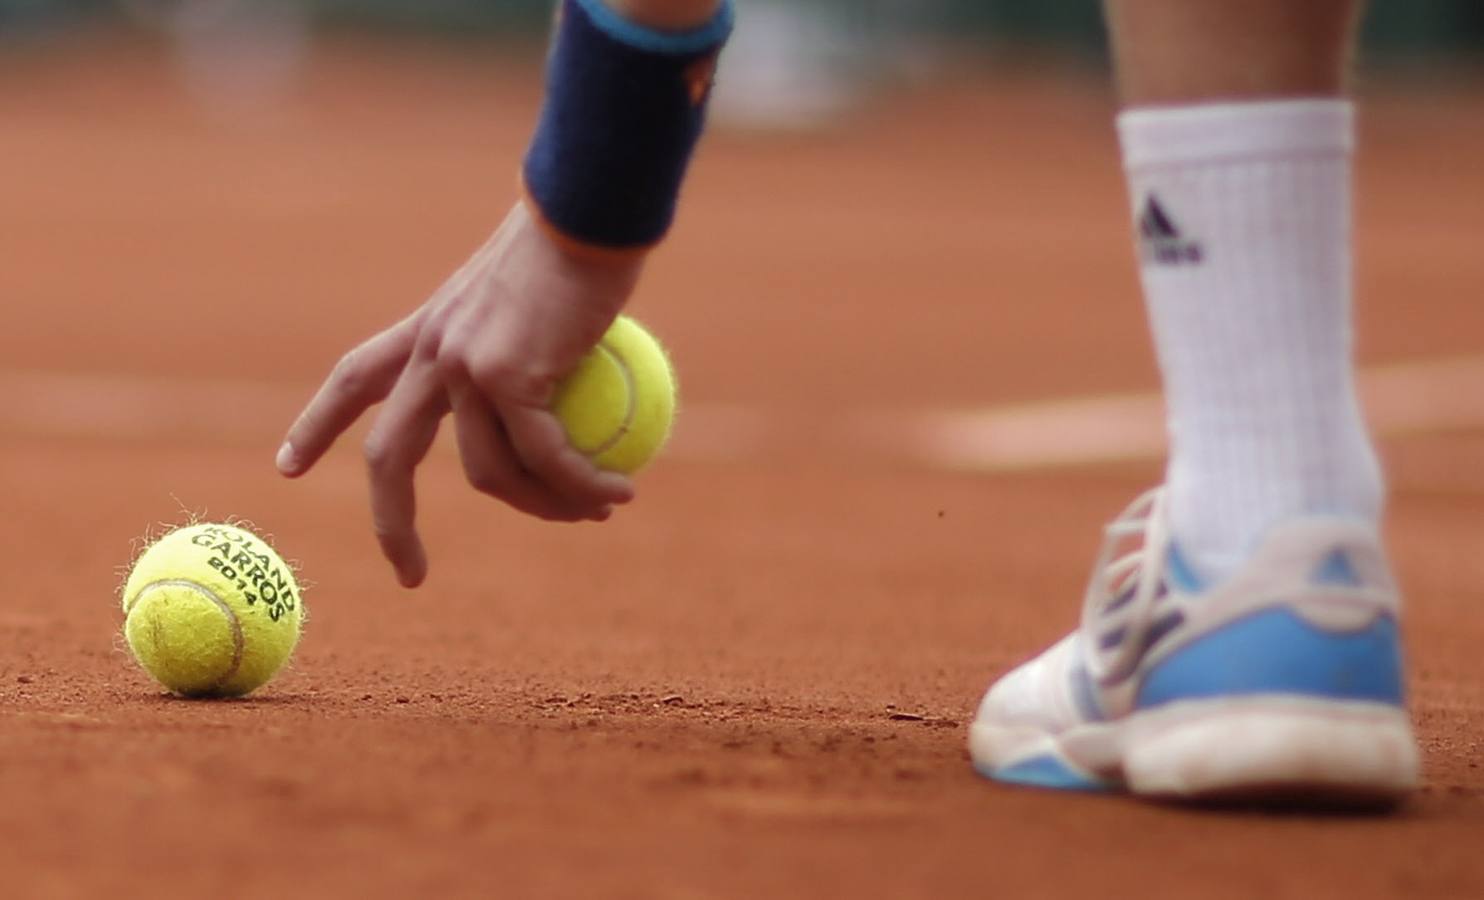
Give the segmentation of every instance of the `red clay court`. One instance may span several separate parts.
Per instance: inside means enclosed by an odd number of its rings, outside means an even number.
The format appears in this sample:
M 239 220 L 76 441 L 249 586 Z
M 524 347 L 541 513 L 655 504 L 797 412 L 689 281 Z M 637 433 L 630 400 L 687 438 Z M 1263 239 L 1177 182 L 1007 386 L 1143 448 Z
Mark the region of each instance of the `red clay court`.
M 1484 895 L 1484 659 L 1484 253 L 1484 83 L 1366 87 L 1358 206 L 1361 352 L 1394 492 L 1388 529 L 1408 599 L 1412 686 L 1428 784 L 1400 814 L 1382 818 L 1212 813 L 1002 788 L 971 773 L 963 731 L 985 684 L 1071 627 L 1102 523 L 1161 473 L 1148 445 L 1147 394 L 1157 386 L 1136 287 L 1106 90 L 1094 76 L 964 75 L 950 85 L 900 93 L 838 131 L 770 138 L 718 131 L 707 138 L 673 241 L 660 252 L 633 310 L 670 344 L 683 382 L 682 422 L 672 453 L 640 478 L 640 500 L 603 527 L 528 522 L 468 491 L 446 442 L 421 472 L 421 520 L 434 559 L 425 589 L 398 590 L 370 535 L 358 446 L 349 440 L 301 483 L 279 479 L 271 461 L 284 427 L 340 352 L 421 301 L 499 219 L 539 96 L 536 67 L 474 47 L 453 54 L 399 44 L 331 44 L 284 103 L 229 118 L 208 115 L 157 51 L 80 38 L 60 50 L 0 55 L 0 291 L 7 313 L 0 334 L 0 539 L 9 587 L 0 614 L 0 889 L 4 897 L 1073 897 L 1475 897 Z M 293 668 L 247 701 L 190 703 L 162 695 L 123 650 L 115 590 L 135 536 L 193 513 L 250 518 L 303 566 L 310 619 Z M 1130 445 L 1093 429 L 1122 403 L 1144 410 Z M 998 452 L 1006 428 L 1051 456 Z

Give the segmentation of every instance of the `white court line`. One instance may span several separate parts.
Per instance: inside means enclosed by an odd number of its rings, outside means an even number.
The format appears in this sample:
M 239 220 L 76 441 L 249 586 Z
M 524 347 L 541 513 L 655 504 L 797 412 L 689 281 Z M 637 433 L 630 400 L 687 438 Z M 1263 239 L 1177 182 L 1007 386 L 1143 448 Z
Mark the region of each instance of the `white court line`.
M 997 471 L 1123 461 L 1157 459 L 1165 453 L 1164 407 L 1159 393 L 1149 392 L 1085 397 L 954 412 L 922 413 L 906 429 L 909 455 L 932 466 L 963 470 Z M 1396 364 L 1366 369 L 1359 376 L 1360 392 L 1370 426 L 1382 435 L 1450 431 L 1484 426 L 1484 356 Z
M 215 443 L 255 443 L 268 445 L 280 438 L 313 390 L 313 386 L 185 375 L 179 377 L 27 371 L 0 371 L 0 435 L 16 435 L 124 440 L 194 440 Z M 767 416 L 751 407 L 717 404 L 683 404 L 677 416 L 676 436 L 667 454 L 694 461 L 725 462 L 742 457 L 758 458 L 769 445 Z
M 802 449 L 817 455 L 878 452 L 940 468 L 976 471 L 1002 471 L 1160 458 L 1165 452 L 1163 405 L 1157 392 L 1077 397 L 972 410 L 911 412 L 847 411 L 807 420 L 811 437 L 802 435 L 797 409 L 789 418 L 761 407 L 690 403 L 681 405 L 674 442 L 667 455 L 690 461 L 723 462 L 797 456 Z M 310 394 L 313 386 L 215 378 L 0 371 L 0 434 L 111 439 L 164 440 L 182 437 L 218 443 L 270 443 L 278 438 Z M 1484 428 L 1484 356 L 1396 364 L 1365 370 L 1359 379 L 1369 422 L 1383 435 Z
M 0 433 L 91 438 L 150 438 L 198 436 L 235 440 L 264 434 L 265 420 L 273 422 L 269 429 L 286 429 L 289 418 L 310 395 L 306 388 L 251 381 L 201 377 L 191 374 L 178 377 L 24 371 L 0 372 Z

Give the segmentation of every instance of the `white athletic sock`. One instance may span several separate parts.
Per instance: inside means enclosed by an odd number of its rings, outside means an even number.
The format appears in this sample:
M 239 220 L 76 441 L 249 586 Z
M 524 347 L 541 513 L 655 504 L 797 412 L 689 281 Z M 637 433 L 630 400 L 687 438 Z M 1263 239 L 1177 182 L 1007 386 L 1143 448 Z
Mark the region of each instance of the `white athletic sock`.
M 1322 512 L 1378 519 L 1383 493 L 1380 470 L 1355 397 L 1352 356 L 1350 184 L 1353 135 L 1352 104 L 1338 99 L 1307 99 L 1135 109 L 1119 115 L 1118 126 L 1135 218 L 1144 291 L 1165 387 L 1171 447 L 1167 481 L 1173 532 L 1186 558 L 1206 577 L 1221 578 L 1242 562 L 1266 527 L 1295 516 Z

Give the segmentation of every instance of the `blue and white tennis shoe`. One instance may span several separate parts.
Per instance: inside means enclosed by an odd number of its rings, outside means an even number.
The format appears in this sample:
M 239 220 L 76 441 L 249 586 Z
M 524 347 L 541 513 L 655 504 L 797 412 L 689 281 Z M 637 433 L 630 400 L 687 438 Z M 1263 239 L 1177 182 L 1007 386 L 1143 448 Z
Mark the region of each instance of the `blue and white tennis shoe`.
M 970 749 L 976 770 L 998 781 L 1063 789 L 1112 790 L 1168 798 L 1383 803 L 1403 797 L 1418 783 L 1419 755 L 1406 709 L 1399 629 L 1400 601 L 1376 531 L 1370 523 L 1336 517 L 1297 518 L 1271 530 L 1244 566 L 1220 583 L 1207 584 L 1186 564 L 1168 531 L 1161 488 L 1141 497 L 1106 529 L 1105 545 L 1088 588 L 1080 628 L 1032 661 L 1019 666 L 990 687 L 969 730 Z

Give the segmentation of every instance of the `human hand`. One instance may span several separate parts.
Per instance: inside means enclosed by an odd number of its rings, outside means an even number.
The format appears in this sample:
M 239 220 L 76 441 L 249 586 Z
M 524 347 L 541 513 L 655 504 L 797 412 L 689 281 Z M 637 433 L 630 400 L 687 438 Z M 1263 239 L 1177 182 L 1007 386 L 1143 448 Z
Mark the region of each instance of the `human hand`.
M 567 441 L 563 426 L 547 408 L 557 384 L 600 339 L 633 290 L 642 267 L 642 256 L 612 260 L 578 257 L 560 249 L 523 204 L 518 202 L 491 238 L 413 314 L 351 350 L 340 361 L 289 430 L 276 462 L 280 473 L 291 478 L 304 474 L 369 407 L 385 400 L 364 443 L 374 529 L 383 552 L 405 587 L 416 587 L 427 575 L 426 553 L 415 526 L 414 470 L 427 454 L 445 415 L 452 414 L 466 480 L 476 489 L 525 512 L 553 521 L 606 520 L 613 506 L 632 499 L 632 484 L 624 475 L 600 471 Z

